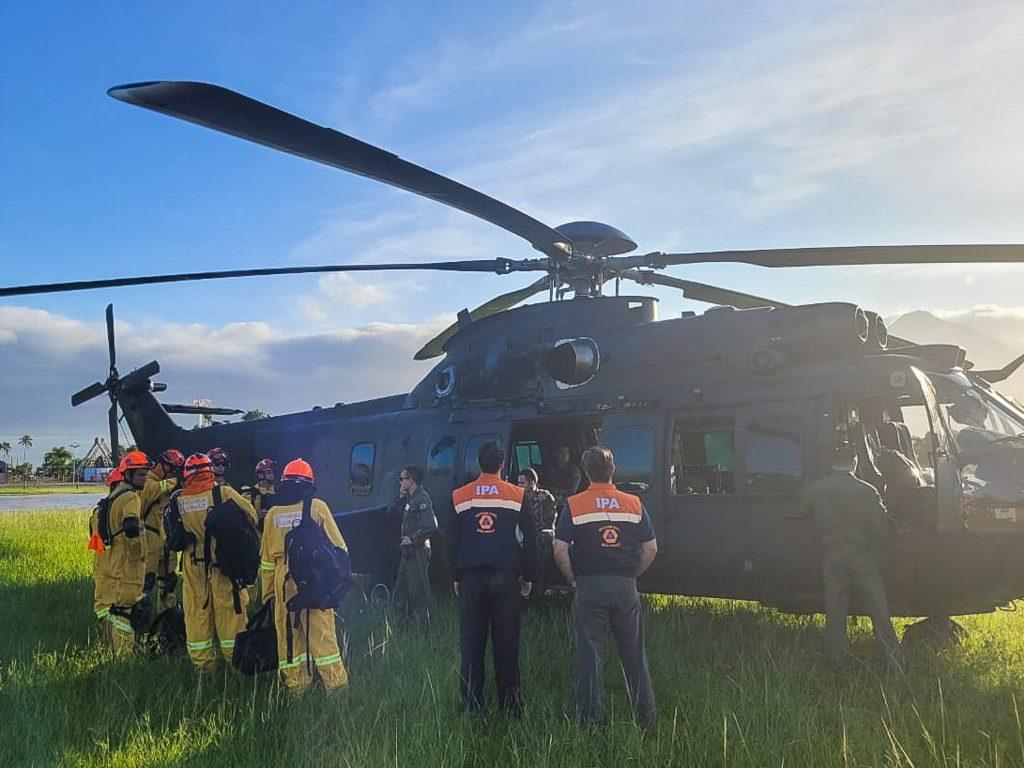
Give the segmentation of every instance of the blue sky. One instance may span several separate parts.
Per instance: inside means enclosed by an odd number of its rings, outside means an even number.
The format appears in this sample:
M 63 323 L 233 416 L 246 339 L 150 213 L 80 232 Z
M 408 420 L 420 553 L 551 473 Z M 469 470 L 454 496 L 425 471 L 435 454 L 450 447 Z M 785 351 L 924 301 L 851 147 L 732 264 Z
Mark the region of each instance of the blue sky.
M 790 3 L 302 3 L 298 4 L 204 3 L 93 5 L 69 3 L 17 4 L 3 10 L 0 145 L 0 257 L 5 285 L 124 274 L 292 264 L 531 256 L 529 245 L 468 216 L 389 188 L 115 102 L 104 94 L 109 85 L 154 78 L 214 81 L 376 144 L 477 187 L 553 225 L 576 219 L 600 219 L 626 230 L 646 251 L 914 242 L 1024 242 L 1022 104 L 1024 12 L 1017 3 L 852 2 Z M 125 367 L 157 356 L 179 400 L 201 394 L 276 411 L 406 389 L 427 368 L 408 362 L 409 352 L 457 310 L 528 282 L 530 276 L 425 276 L 263 279 L 30 298 L 0 303 L 0 438 L 25 431 L 83 442 L 102 432 L 102 406 L 67 409 L 66 393 L 103 375 L 104 362 L 97 331 L 105 303 L 116 301 Z M 1024 271 L 1016 266 L 784 270 L 708 266 L 671 272 L 789 301 L 855 300 L 889 315 L 922 307 L 957 317 L 991 305 L 1016 321 Z M 311 382 L 299 393 L 247 369 L 287 341 L 310 349 Z M 662 315 L 700 307 L 663 292 Z

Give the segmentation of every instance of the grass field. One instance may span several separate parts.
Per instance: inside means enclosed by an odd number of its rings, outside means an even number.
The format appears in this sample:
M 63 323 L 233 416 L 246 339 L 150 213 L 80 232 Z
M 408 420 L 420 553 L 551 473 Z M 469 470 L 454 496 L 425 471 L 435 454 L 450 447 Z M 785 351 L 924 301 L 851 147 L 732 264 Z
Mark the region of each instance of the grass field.
M 0 495 L 38 495 L 61 494 L 85 494 L 101 492 L 106 488 L 103 484 L 91 484 L 79 483 L 78 485 L 70 484 L 43 486 L 22 486 L 18 484 L 12 484 L 0 485 Z
M 655 597 L 647 600 L 648 646 L 660 714 L 658 731 L 645 737 L 631 725 L 620 674 L 607 667 L 613 717 L 606 727 L 583 732 L 569 718 L 574 663 L 568 636 L 568 600 L 555 598 L 546 608 L 526 615 L 522 655 L 527 715 L 520 723 L 492 713 L 480 721 L 457 716 L 457 629 L 452 601 L 443 601 L 433 636 L 393 628 L 385 615 L 355 598 L 341 609 L 352 686 L 335 700 L 316 693 L 298 703 L 288 700 L 272 675 L 251 680 L 227 672 L 199 681 L 184 657 L 114 659 L 99 648 L 91 616 L 90 554 L 84 549 L 86 512 L 44 510 L 0 516 L 0 766 L 289 766 L 555 766 L 573 768 L 596 765 L 831 766 L 1024 765 L 1020 710 L 1024 679 L 1024 616 L 1007 613 L 965 619 L 971 636 L 960 649 L 912 656 L 908 681 L 888 678 L 877 664 L 867 625 L 858 623 L 853 648 L 859 660 L 852 672 L 833 678 L 819 660 L 820 623 L 738 603 Z

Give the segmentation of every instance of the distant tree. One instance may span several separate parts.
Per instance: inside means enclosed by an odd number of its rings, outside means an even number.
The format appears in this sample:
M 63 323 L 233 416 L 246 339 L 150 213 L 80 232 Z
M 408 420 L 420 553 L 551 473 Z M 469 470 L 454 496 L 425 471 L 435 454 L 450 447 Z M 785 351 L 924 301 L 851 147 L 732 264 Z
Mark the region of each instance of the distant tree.
M 71 473 L 74 462 L 73 454 L 64 446 L 59 446 L 52 449 L 45 454 L 43 458 L 43 463 L 40 468 L 40 473 L 44 476 L 59 479 L 64 479 Z
M 31 448 L 34 442 L 31 436 L 26 434 L 21 437 L 18 441 L 19 445 L 23 447 L 23 464 L 27 459 L 27 450 Z
M 254 409 L 245 412 L 240 419 L 243 421 L 253 421 L 263 419 L 268 417 L 268 414 L 258 409 Z
M 12 447 L 10 443 L 5 441 L 6 442 L 0 442 L 0 454 L 2 454 L 6 457 L 6 461 L 9 465 L 10 461 L 10 456 L 12 451 Z
M 12 468 L 11 472 L 11 476 L 15 478 L 20 478 L 23 480 L 27 479 L 33 475 L 31 463 L 26 462 Z

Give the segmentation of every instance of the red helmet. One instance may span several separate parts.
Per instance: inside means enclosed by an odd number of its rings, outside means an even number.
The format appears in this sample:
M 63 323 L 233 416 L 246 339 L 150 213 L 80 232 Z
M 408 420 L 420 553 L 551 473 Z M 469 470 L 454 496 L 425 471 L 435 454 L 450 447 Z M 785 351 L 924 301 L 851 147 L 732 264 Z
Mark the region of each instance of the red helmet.
M 169 449 L 160 453 L 158 457 L 159 462 L 176 470 L 180 470 L 184 467 L 185 457 L 180 451 L 173 449 Z
M 121 471 L 119 468 L 115 468 L 108 474 L 106 482 L 108 486 L 112 486 L 118 483 L 123 481 L 123 476 Z
M 255 469 L 255 475 L 258 480 L 274 480 L 277 473 L 277 463 L 270 459 L 263 459 L 256 464 Z
M 208 454 L 196 453 L 188 457 L 184 463 L 183 474 L 186 478 L 203 471 L 212 471 L 213 466 Z
M 230 461 L 227 453 L 223 448 L 216 447 L 209 450 L 206 455 L 214 468 L 222 471 L 230 466 Z
M 281 475 L 281 480 L 298 480 L 310 483 L 314 482 L 314 474 L 311 465 L 303 459 L 299 458 L 292 461 L 285 465 Z
M 122 473 L 137 469 L 149 469 L 151 464 L 147 456 L 144 452 L 136 450 L 126 454 L 120 463 L 119 468 Z

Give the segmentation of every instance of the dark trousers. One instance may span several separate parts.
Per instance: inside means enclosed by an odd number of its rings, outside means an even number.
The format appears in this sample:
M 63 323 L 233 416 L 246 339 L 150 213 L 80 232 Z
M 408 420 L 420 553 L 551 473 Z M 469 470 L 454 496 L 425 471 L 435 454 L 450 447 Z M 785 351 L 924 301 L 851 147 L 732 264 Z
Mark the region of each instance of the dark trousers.
M 603 651 L 609 627 L 616 644 L 636 721 L 643 727 L 652 727 L 656 718 L 654 697 L 645 650 L 641 603 L 634 577 L 609 575 L 578 576 L 573 611 L 578 677 L 576 697 L 577 711 L 584 725 L 600 722 L 604 714 L 603 669 Z
M 488 634 L 491 638 L 498 699 L 501 706 L 517 712 L 521 709 L 519 665 L 519 643 L 522 603 L 519 574 L 513 571 L 477 568 L 463 572 L 459 584 L 461 675 L 461 699 L 464 709 L 473 712 L 482 711 L 484 705 L 485 667 L 485 656 Z
M 403 547 L 402 557 L 399 566 L 393 594 L 396 608 L 402 613 L 403 617 L 410 620 L 425 630 L 430 630 L 430 613 L 431 597 L 429 573 L 430 550 L 423 546 Z
M 902 662 L 901 649 L 891 621 L 882 575 L 874 558 L 867 553 L 838 551 L 825 554 L 823 562 L 823 575 L 826 616 L 825 633 L 825 651 L 828 662 L 835 668 L 843 663 L 847 651 L 846 620 L 852 596 L 858 597 L 865 611 L 872 621 L 873 632 L 888 665 L 895 670 L 901 668 Z

